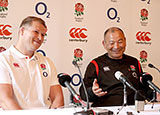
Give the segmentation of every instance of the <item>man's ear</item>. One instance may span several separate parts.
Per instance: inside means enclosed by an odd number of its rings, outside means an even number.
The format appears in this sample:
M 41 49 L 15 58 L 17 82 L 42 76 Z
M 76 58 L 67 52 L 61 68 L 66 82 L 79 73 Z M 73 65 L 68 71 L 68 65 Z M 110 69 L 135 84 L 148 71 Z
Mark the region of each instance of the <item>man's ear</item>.
M 19 32 L 20 35 L 23 35 L 24 33 L 24 27 L 20 27 Z
M 103 40 L 102 42 L 104 49 L 106 45 L 105 46 L 105 41 Z

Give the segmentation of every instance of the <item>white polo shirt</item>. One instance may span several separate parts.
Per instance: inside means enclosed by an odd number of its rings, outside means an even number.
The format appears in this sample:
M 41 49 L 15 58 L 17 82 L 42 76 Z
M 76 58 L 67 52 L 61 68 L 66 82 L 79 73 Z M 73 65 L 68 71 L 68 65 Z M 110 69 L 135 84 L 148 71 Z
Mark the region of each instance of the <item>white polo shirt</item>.
M 57 73 L 54 65 L 51 60 L 48 59 L 50 58 L 45 57 L 39 53 L 35 52 L 35 54 L 30 59 L 26 56 L 21 53 L 13 46 L 10 47 L 10 48 L 5 51 L 0 53 L 0 84 L 12 84 L 14 93 L 19 104 L 23 109 L 43 108 L 47 108 L 49 107 L 51 103 L 49 99 L 49 96 L 50 86 L 54 85 L 59 84 L 57 78 Z

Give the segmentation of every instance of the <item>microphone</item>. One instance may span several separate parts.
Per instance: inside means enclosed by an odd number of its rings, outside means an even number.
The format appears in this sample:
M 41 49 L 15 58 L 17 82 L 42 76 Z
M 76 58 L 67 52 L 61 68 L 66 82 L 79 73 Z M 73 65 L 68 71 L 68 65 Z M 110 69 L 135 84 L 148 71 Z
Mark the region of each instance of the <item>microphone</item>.
M 71 80 L 71 78 L 68 74 L 62 73 L 58 74 L 58 76 L 60 85 L 64 86 L 62 87 L 67 87 L 71 93 L 76 99 L 77 100 L 84 106 L 86 106 L 85 103 L 83 103 L 82 99 L 80 97 L 73 88 L 72 88 L 70 84 Z M 74 115 L 94 115 L 92 110 L 86 110 L 88 111 L 83 111 L 74 113 Z
M 153 68 L 159 71 L 160 73 L 160 70 L 152 64 L 150 63 L 147 65 L 151 68 Z
M 58 76 L 60 85 L 64 86 L 62 87 L 67 87 L 73 96 L 79 101 L 81 100 L 80 97 L 72 87 L 70 84 L 71 80 L 71 78 L 68 74 L 62 73 L 58 74 Z
M 133 87 L 129 81 L 127 81 L 126 77 L 123 75 L 124 74 L 119 71 L 118 70 L 115 74 L 116 79 L 117 79 L 126 85 L 131 89 L 135 91 L 136 93 L 137 90 Z
M 135 91 L 135 97 L 134 95 L 135 103 L 135 109 L 138 111 L 143 111 L 144 109 L 144 103 L 145 97 L 142 91 L 138 90 L 137 90 L 133 87 L 129 81 L 127 81 L 126 77 L 123 75 L 124 74 L 119 71 L 118 70 L 115 74 L 115 77 L 124 84 L 128 86 L 130 88 Z
M 144 85 L 149 84 L 153 89 L 159 93 L 160 93 L 160 89 L 152 82 L 153 78 L 152 77 L 149 73 L 144 72 L 142 75 L 142 82 Z
M 76 61 L 74 60 L 73 59 L 72 63 L 76 68 L 78 65 Z

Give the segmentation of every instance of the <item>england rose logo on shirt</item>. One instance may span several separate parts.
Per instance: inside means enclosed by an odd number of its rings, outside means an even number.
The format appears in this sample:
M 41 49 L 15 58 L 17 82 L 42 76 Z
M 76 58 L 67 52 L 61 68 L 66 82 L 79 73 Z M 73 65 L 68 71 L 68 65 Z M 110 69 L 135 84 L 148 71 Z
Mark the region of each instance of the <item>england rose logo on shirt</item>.
M 40 64 L 41 69 L 44 70 L 46 69 L 46 65 L 44 64 Z
M 133 71 L 135 71 L 135 66 L 134 65 L 130 65 L 130 69 Z
M 20 68 L 18 67 L 20 67 L 18 63 L 13 63 L 14 67 Z
M 46 65 L 44 64 L 40 64 L 40 66 L 42 70 L 46 70 Z M 48 77 L 48 73 L 45 71 L 43 71 L 43 75 L 44 77 Z

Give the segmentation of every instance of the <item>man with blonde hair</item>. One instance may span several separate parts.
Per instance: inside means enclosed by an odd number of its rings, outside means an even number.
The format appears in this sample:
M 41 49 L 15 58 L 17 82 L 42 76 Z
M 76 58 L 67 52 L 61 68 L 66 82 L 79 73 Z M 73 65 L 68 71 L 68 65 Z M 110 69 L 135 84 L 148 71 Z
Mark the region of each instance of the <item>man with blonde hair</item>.
M 44 40 L 45 35 L 47 31 L 47 27 L 44 21 L 40 18 L 32 16 L 28 16 L 30 17 L 25 18 L 20 25 L 18 37 L 18 41 L 15 46 L 14 44 L 8 49 L 0 54 L 0 103 L 1 107 L 5 110 L 16 110 L 23 109 L 46 108 L 56 108 L 64 105 L 64 102 L 63 95 L 61 87 L 58 82 L 57 77 L 57 75 L 55 67 L 53 63 L 49 58 L 44 56 L 39 53 L 35 51 L 40 47 Z

